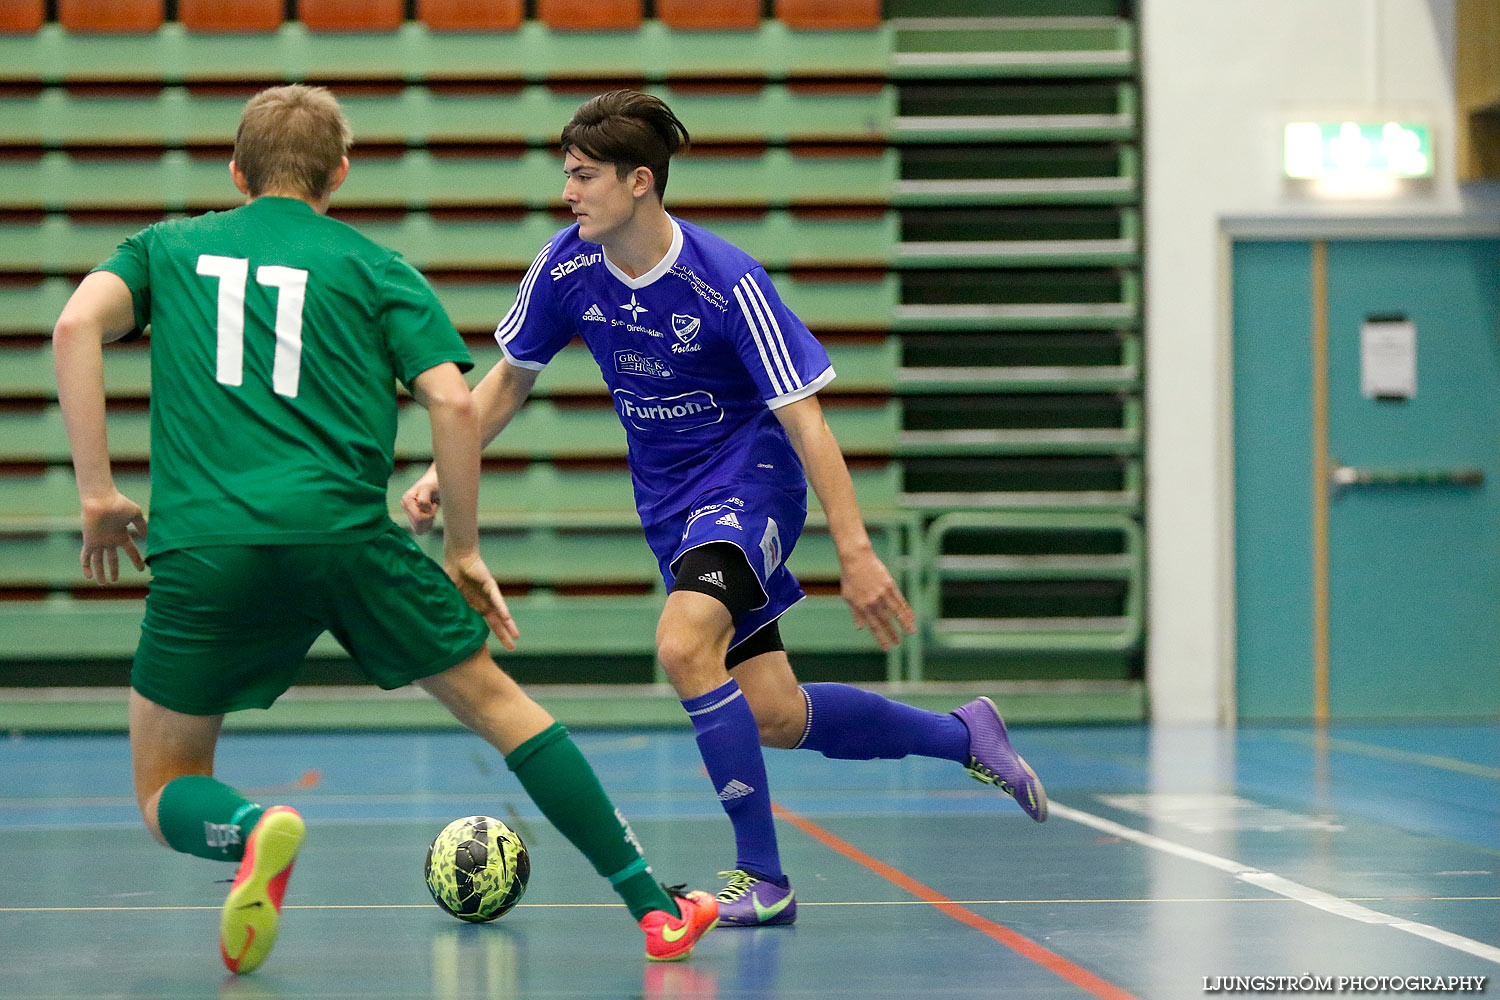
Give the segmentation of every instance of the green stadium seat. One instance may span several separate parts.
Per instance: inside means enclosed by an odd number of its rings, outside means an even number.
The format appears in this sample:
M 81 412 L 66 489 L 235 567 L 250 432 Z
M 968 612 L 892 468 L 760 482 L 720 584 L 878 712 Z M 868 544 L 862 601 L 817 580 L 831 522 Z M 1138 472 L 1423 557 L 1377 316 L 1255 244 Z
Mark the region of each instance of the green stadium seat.
M 69 33 L 59 25 L 44 24 L 35 35 L 0 35 L 0 82 L 40 84 L 83 82 L 182 83 L 186 82 L 263 83 L 303 80 L 353 81 L 624 82 L 683 80 L 783 81 L 800 79 L 883 78 L 888 70 L 890 41 L 883 31 L 801 32 L 778 20 L 764 20 L 757 29 L 742 31 L 678 31 L 654 18 L 643 23 L 627 46 L 617 33 L 558 30 L 538 20 L 524 21 L 516 32 L 492 32 L 477 46 L 468 32 L 437 30 L 417 20 L 401 26 L 392 40 L 389 32 L 314 32 L 299 21 L 284 22 L 274 33 L 230 35 L 191 33 L 180 23 L 168 22 L 153 33 L 113 35 L 109 47 L 98 46 L 95 38 Z
M 903 18 L 894 23 L 890 75 L 897 78 L 1014 77 L 1129 77 L 1135 69 L 1134 24 L 1123 18 L 1090 17 L 1086 18 L 1040 17 L 965 21 L 961 25 L 944 18 Z
M 839 376 L 823 392 L 824 396 L 856 393 L 861 394 L 889 393 L 896 381 L 900 344 L 892 337 L 824 338 L 824 345 Z M 0 399 L 47 399 L 56 398 L 51 343 L 18 339 L 11 347 L 0 341 Z M 537 398 L 552 396 L 590 396 L 607 398 L 607 390 L 592 355 L 579 343 L 562 350 L 548 366 L 532 393 Z M 148 398 L 150 391 L 149 352 L 144 344 L 110 345 L 105 352 L 105 384 L 108 397 L 115 400 L 139 400 Z M 469 346 L 476 367 L 469 377 L 471 383 L 501 360 L 500 349 L 487 336 Z
M 746 250 L 770 269 L 856 267 L 884 267 L 892 260 L 897 222 L 894 212 L 826 217 L 774 210 L 749 218 L 690 209 L 681 216 L 704 225 Z M 517 221 L 449 219 L 412 211 L 393 221 L 352 219 L 356 226 L 372 238 L 399 251 L 418 268 L 444 271 L 526 269 L 540 247 L 564 222 L 550 213 L 538 210 L 527 213 Z M 120 242 L 152 221 L 146 217 L 129 222 L 74 220 L 61 213 L 51 213 L 38 224 L 0 220 L 0 274 L 79 273 L 92 268 Z
M 896 380 L 900 343 L 888 337 L 824 338 L 824 345 L 839 376 L 823 392 L 824 397 L 852 394 L 889 394 Z M 55 398 L 55 380 L 50 342 L 21 340 L 11 346 L 0 345 L 0 400 L 43 400 Z M 553 359 L 533 390 L 534 399 L 555 396 L 607 398 L 607 390 L 592 356 L 580 343 L 564 349 Z M 150 394 L 150 354 L 144 343 L 132 345 L 111 345 L 105 352 L 105 383 L 107 396 L 113 400 L 145 400 Z M 500 349 L 487 336 L 469 346 L 476 366 L 468 379 L 473 382 L 502 359 Z
M 0 473 L 0 532 L 72 531 L 77 529 L 80 508 L 76 484 L 70 464 L 55 464 L 27 469 L 12 463 Z M 149 501 L 149 479 L 145 474 L 118 468 L 114 477 L 118 488 L 144 507 Z
M 784 301 L 815 331 L 822 333 L 876 333 L 889 329 L 897 293 L 896 278 L 889 274 L 871 276 L 838 274 L 825 280 L 809 275 L 773 275 L 775 283 Z M 0 337 L 48 335 L 77 283 L 67 278 L 49 277 L 11 282 L 0 282 Z M 453 322 L 460 330 L 477 334 L 490 332 L 514 300 L 517 285 L 513 282 L 467 278 L 433 283 Z
M 477 32 L 514 31 L 520 28 L 524 13 L 522 0 L 417 0 L 417 20 L 433 31 L 454 32 Z
M 1081 397 L 1074 395 L 1004 395 L 993 393 L 940 398 L 916 398 L 904 401 L 904 418 L 895 452 L 903 458 L 1034 454 L 1059 455 L 1134 455 L 1142 451 L 1143 435 L 1140 400 L 1112 395 Z
M 516 653 L 504 653 L 506 658 L 545 655 L 650 655 L 654 650 L 655 624 L 663 603 L 658 594 L 606 596 L 572 596 L 544 590 L 532 593 L 507 595 L 506 600 L 524 635 Z M 0 633 L 7 635 L 11 659 L 130 659 L 139 638 L 144 603 L 138 598 L 110 600 L 83 599 L 55 593 L 45 600 L 0 602 Z M 867 631 L 855 631 L 846 604 L 838 597 L 814 595 L 801 602 L 779 622 L 787 645 L 807 654 L 860 652 L 875 653 L 878 649 Z M 346 655 L 326 634 L 310 651 L 310 659 L 341 659 Z
M 235 0 L 231 4 L 219 0 L 178 0 L 177 18 L 187 31 L 195 33 L 266 33 L 275 31 L 282 25 L 285 8 L 283 0 Z
M 309 30 L 319 32 L 393 32 L 404 22 L 404 0 L 297 0 L 297 17 Z
M 112 157 L 77 156 L 59 149 L 0 161 L 0 209 L 57 211 L 116 210 L 177 212 L 233 207 L 239 197 L 227 180 L 227 157 L 169 149 L 159 154 Z M 428 149 L 412 149 L 393 156 L 356 153 L 350 174 L 335 203 L 336 208 L 552 208 L 561 205 L 560 161 L 550 150 L 534 149 L 515 156 L 491 154 L 440 154 Z M 672 211 L 695 208 L 870 207 L 888 203 L 898 161 L 893 148 L 874 155 L 807 157 L 779 147 L 757 153 L 725 155 L 689 154 L 671 180 L 667 203 Z
M 51 343 L 45 340 L 38 343 L 24 341 L 8 346 L 0 339 L 0 399 L 9 400 L 55 398 L 56 387 Z M 107 346 L 105 353 L 105 384 L 107 396 L 112 399 L 147 399 L 150 389 L 149 352 L 143 344 Z
M 244 94 L 191 94 L 186 87 L 169 86 L 148 94 L 72 94 L 66 88 L 50 87 L 35 95 L 6 98 L 9 113 L 0 123 L 0 143 L 20 148 L 117 145 L 170 147 L 222 144 L 228 141 L 243 106 Z M 461 143 L 553 145 L 562 126 L 585 97 L 537 86 L 454 93 L 415 84 L 383 94 L 350 93 L 340 98 L 362 143 L 402 144 Z M 860 142 L 879 139 L 894 110 L 894 90 L 884 87 L 823 93 L 773 84 L 752 92 L 708 92 L 659 87 L 648 88 L 668 100 L 700 143 Z
M 1040 512 L 953 512 L 935 517 L 925 532 L 921 562 L 921 587 L 917 604 L 929 646 L 935 649 L 1121 652 L 1138 648 L 1143 634 L 1144 549 L 1141 529 L 1135 518 L 1120 514 Z
M 514 419 L 511 429 L 488 446 L 483 453 L 490 458 L 567 459 L 623 459 L 626 453 L 625 434 L 612 407 L 601 398 L 596 405 L 564 405 L 546 397 L 530 401 Z M 0 412 L 0 463 L 66 463 L 71 457 L 60 410 L 53 402 L 27 407 L 8 407 Z M 893 403 L 829 408 L 826 416 L 849 455 L 888 455 L 895 440 L 900 415 Z M 108 415 L 110 452 L 118 460 L 143 461 L 149 458 L 149 417 L 144 408 L 115 406 Z M 396 455 L 403 460 L 425 459 L 431 455 L 430 429 L 424 410 L 410 405 L 401 411 L 396 441 Z
M 908 270 L 965 267 L 1122 267 L 1135 263 L 1139 254 L 1138 237 L 1104 240 L 1034 240 L 900 241 L 900 213 L 875 207 L 865 212 L 802 212 L 776 208 L 755 216 L 689 208 L 676 214 L 707 227 L 743 249 L 770 269 L 901 267 Z M 532 210 L 518 219 L 450 219 L 419 211 L 406 212 L 397 220 L 352 220 L 366 235 L 398 250 L 419 268 L 448 271 L 527 268 L 539 247 L 565 222 L 547 210 Z M 75 221 L 55 212 L 36 224 L 0 220 L 0 273 L 83 271 L 93 266 L 119 242 L 148 223 L 147 219 L 119 222 Z
M 165 5 L 163 0 L 112 0 L 106 4 L 96 0 L 58 0 L 58 21 L 70 33 L 89 34 L 151 33 L 160 28 L 165 21 Z

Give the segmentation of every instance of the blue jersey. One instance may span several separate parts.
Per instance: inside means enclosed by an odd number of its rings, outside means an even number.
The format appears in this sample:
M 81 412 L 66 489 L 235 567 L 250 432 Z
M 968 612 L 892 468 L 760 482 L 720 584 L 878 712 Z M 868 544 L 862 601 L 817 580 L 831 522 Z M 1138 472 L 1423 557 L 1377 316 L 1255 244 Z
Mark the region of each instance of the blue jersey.
M 580 240 L 576 224 L 556 234 L 540 251 L 521 284 L 516 302 L 497 327 L 496 336 L 509 363 L 539 371 L 576 336 L 582 338 L 599 365 L 627 435 L 637 507 L 643 523 L 651 524 L 680 513 L 707 490 L 740 482 L 773 484 L 787 491 L 806 491 L 803 468 L 773 410 L 816 392 L 835 377 L 826 352 L 800 320 L 783 305 L 763 268 L 749 255 L 702 228 L 673 218 L 673 241 L 665 257 L 649 272 L 633 279 L 604 257 L 601 246 Z

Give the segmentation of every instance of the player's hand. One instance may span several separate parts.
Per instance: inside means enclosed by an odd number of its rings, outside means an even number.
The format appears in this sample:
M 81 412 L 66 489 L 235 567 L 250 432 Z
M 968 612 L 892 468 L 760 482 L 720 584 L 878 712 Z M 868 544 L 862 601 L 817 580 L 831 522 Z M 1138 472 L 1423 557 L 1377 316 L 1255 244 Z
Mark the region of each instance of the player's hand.
M 435 468 L 429 467 L 426 473 L 403 494 L 401 503 L 404 511 L 408 517 L 412 530 L 416 534 L 426 534 L 432 529 L 440 504 L 437 474 Z
M 146 539 L 147 523 L 143 511 L 135 502 L 116 491 L 109 496 L 84 500 L 82 506 L 83 542 L 80 559 L 85 578 L 100 584 L 117 582 L 119 575 L 118 549 L 122 548 L 137 571 L 145 571 L 145 564 L 136 541 Z
M 858 630 L 868 628 L 882 650 L 888 650 L 898 645 L 905 636 L 915 633 L 915 615 L 885 566 L 873 551 L 867 549 L 844 560 L 841 567 L 841 595 L 850 606 Z
M 463 555 L 445 557 L 445 570 L 473 609 L 483 616 L 496 636 L 507 650 L 515 650 L 519 633 L 497 584 L 479 553 L 477 551 Z

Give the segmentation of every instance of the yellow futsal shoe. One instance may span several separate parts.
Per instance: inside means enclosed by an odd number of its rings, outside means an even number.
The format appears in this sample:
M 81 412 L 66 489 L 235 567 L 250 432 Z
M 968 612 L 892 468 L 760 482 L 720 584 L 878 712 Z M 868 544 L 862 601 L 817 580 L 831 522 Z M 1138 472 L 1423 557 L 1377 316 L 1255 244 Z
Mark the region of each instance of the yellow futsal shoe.
M 280 911 L 287 883 L 305 835 L 305 822 L 296 810 L 284 805 L 267 809 L 247 839 L 245 852 L 222 911 L 220 938 L 221 954 L 226 968 L 239 975 L 259 968 L 269 954 L 277 936 Z

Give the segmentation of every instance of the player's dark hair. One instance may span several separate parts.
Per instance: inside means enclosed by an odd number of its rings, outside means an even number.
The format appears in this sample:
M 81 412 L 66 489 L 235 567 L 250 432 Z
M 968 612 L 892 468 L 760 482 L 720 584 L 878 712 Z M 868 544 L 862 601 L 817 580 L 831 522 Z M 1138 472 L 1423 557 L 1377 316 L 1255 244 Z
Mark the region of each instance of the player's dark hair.
M 596 96 L 580 106 L 561 134 L 561 147 L 564 152 L 571 150 L 597 161 L 614 164 L 619 178 L 623 178 L 630 170 L 643 166 L 651 170 L 657 195 L 663 198 L 667 183 L 670 158 L 689 144 L 690 138 L 687 129 L 664 102 L 655 96 L 632 90 L 616 90 Z
M 268 190 L 291 190 L 315 199 L 328 194 L 330 181 L 353 140 L 349 124 L 333 94 L 325 88 L 302 85 L 289 85 L 265 89 L 247 101 L 236 135 L 234 155 L 236 165 L 245 178 L 253 198 Z

